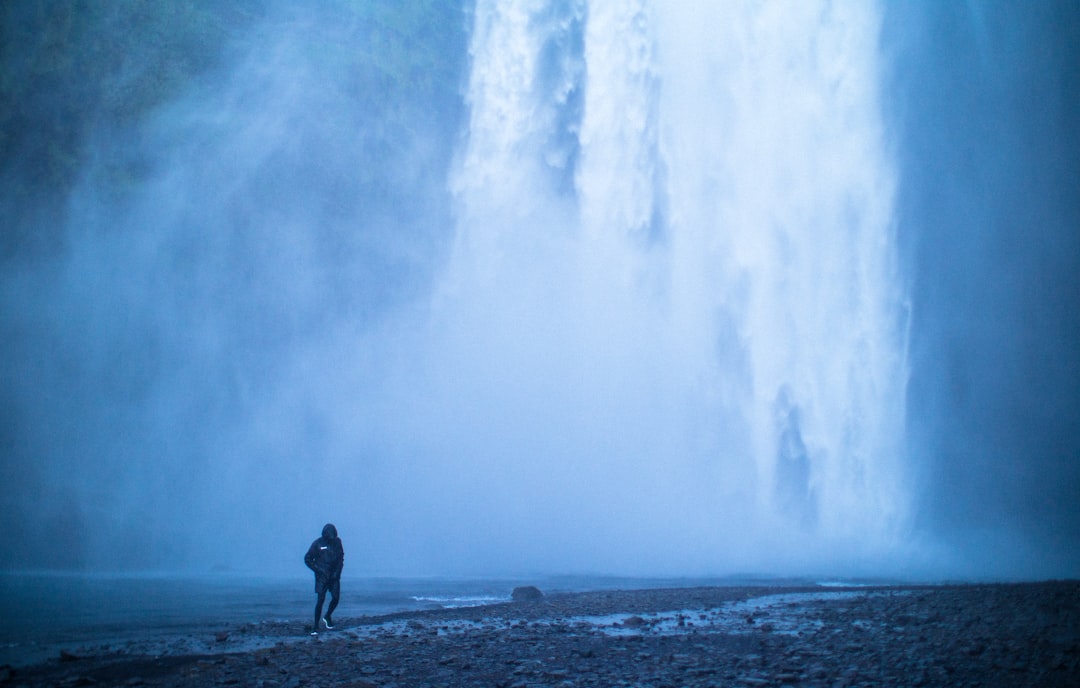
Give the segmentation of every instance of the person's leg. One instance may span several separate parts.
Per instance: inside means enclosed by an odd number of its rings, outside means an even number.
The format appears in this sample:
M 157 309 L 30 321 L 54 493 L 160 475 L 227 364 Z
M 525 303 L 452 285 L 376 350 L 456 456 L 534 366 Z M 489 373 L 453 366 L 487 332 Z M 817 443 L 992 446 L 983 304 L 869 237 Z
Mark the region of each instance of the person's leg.
M 340 594 L 340 580 L 335 580 L 330 584 L 329 589 L 331 599 L 324 618 L 328 628 L 332 627 L 332 614 L 338 605 Z
M 319 586 L 314 618 L 313 632 L 317 633 L 320 627 L 320 621 L 322 617 L 322 608 L 325 600 L 326 592 L 326 587 Z

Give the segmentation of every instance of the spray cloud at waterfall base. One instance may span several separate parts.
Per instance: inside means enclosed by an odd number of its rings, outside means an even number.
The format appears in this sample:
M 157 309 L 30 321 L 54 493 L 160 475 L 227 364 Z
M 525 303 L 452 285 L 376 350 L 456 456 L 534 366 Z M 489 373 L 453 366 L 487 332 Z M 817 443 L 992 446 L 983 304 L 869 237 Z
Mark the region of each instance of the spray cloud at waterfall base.
M 901 449 L 904 373 L 903 310 L 891 246 L 892 170 L 884 154 L 874 74 L 876 17 L 865 9 L 828 19 L 811 33 L 799 12 L 719 12 L 704 23 L 731 32 L 694 34 L 700 14 L 651 13 L 646 7 L 568 9 L 562 14 L 480 4 L 471 49 L 469 137 L 453 182 L 460 208 L 458 234 L 447 275 L 434 296 L 432 329 L 424 334 L 436 373 L 402 385 L 436 407 L 399 415 L 427 419 L 447 414 L 436 440 L 451 475 L 438 480 L 476 530 L 510 543 L 523 536 L 537 547 L 531 567 L 561 556 L 576 564 L 634 571 L 695 572 L 877 566 L 900 541 L 905 515 Z M 827 64 L 793 68 L 805 53 Z M 493 508 L 505 532 L 485 523 Z
M 2 277 L 7 425 L 5 567 L 164 568 L 289 571 L 324 521 L 337 523 L 353 575 L 578 573 L 688 576 L 736 573 L 905 577 L 1025 575 L 1071 571 L 1068 557 L 1041 568 L 1009 545 L 1022 531 L 994 530 L 985 555 L 951 548 L 973 530 L 964 520 L 980 494 L 948 487 L 965 466 L 982 466 L 986 485 L 1009 471 L 950 449 L 955 469 L 933 454 L 951 383 L 937 381 L 949 316 L 925 252 L 937 219 L 916 191 L 950 178 L 913 153 L 922 136 L 900 126 L 923 115 L 891 93 L 909 37 L 895 15 L 872 3 L 621 3 L 479 1 L 466 9 L 439 2 L 424 10 L 330 2 L 306 10 L 264 2 L 213 66 L 126 131 L 94 130 L 83 170 L 70 192 L 57 248 L 7 256 Z M 1078 473 L 1069 463 L 1047 477 L 1063 495 Z M 1003 521 L 1034 489 L 994 503 Z M 1063 539 L 1076 533 L 1076 505 L 1063 506 Z M 55 537 L 65 546 L 43 558 L 32 544 Z M 116 169 L 138 172 L 115 194 Z

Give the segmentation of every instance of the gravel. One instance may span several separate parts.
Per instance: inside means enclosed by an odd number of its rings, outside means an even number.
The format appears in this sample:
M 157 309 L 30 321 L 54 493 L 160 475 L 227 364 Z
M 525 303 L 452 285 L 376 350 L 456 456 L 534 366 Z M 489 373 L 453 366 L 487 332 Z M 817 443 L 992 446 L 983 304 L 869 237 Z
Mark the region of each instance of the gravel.
M 133 642 L 121 647 L 83 648 L 30 667 L 0 667 L 0 686 L 173 686 L 348 687 L 477 686 L 521 688 L 532 686 L 818 686 L 832 688 L 867 686 L 1080 686 L 1080 581 L 1017 584 L 835 588 L 720 587 L 554 594 L 537 601 L 336 620 L 337 629 L 312 638 L 301 622 L 268 622 L 208 631 L 205 637 L 187 637 L 152 646 Z

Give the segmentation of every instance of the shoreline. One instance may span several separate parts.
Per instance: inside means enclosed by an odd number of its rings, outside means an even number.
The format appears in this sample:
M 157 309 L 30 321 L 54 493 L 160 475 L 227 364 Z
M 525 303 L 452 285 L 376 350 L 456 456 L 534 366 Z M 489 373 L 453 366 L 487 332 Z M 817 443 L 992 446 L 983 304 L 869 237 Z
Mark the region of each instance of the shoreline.
M 485 685 L 523 688 L 530 685 L 601 686 L 625 682 L 653 686 L 741 685 L 745 686 L 994 685 L 1080 686 L 1080 581 L 1053 581 L 1040 583 L 859 586 L 722 586 L 554 593 L 537 602 L 513 602 L 336 619 L 336 629 L 311 638 L 303 621 L 260 621 L 165 638 L 133 640 L 118 646 L 89 647 L 28 666 L 0 668 L 0 685 L 182 686 L 186 685 L 337 686 Z

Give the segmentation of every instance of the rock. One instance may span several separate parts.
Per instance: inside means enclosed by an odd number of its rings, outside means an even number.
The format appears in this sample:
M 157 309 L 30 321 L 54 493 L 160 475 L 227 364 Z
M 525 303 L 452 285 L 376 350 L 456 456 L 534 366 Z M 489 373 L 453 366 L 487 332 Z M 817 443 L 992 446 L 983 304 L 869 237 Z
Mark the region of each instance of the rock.
M 810 678 L 814 680 L 821 681 L 827 678 L 829 674 L 828 670 L 824 666 L 818 665 L 814 665 L 807 672 Z
M 215 636 L 215 642 L 224 642 L 228 640 L 229 636 L 228 632 L 224 631 L 220 631 Z
M 623 621 L 622 626 L 626 628 L 640 628 L 646 625 L 646 621 L 642 617 L 634 615 L 629 617 Z
M 59 654 L 59 658 L 61 662 L 70 662 L 77 661 L 81 658 L 79 656 L 67 650 L 62 649 Z
M 512 592 L 512 599 L 517 602 L 533 602 L 542 600 L 544 596 L 542 592 L 535 586 L 520 586 L 514 588 Z

